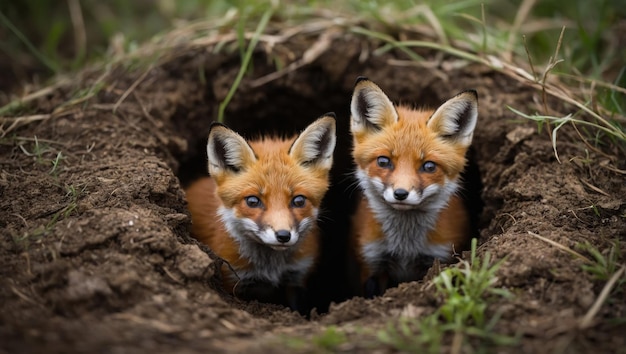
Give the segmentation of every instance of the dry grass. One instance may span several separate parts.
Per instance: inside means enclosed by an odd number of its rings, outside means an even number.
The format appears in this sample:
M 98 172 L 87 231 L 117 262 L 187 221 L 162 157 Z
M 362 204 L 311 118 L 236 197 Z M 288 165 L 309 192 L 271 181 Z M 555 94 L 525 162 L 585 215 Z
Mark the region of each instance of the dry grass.
M 258 87 L 311 63 L 328 49 L 334 38 L 349 34 L 367 37 L 376 42 L 383 41 L 378 49 L 374 48 L 374 54 L 396 48 L 408 54 L 411 61 L 419 61 L 421 65 L 437 66 L 445 55 L 486 66 L 540 92 L 542 99 L 540 112 L 530 112 L 528 107 L 513 110 L 520 116 L 542 122 L 547 125 L 556 124 L 556 129 L 546 129 L 552 136 L 556 153 L 556 130 L 564 123 L 582 123 L 611 136 L 620 144 L 625 144 L 626 138 L 623 126 L 626 122 L 626 117 L 600 104 L 597 96 L 600 89 L 613 91 L 616 95 L 626 95 L 626 89 L 612 83 L 589 78 L 577 73 L 553 73 L 563 61 L 560 57 L 563 33 L 554 44 L 554 53 L 542 68 L 533 58 L 524 40 L 529 33 L 571 24 L 567 19 L 561 22 L 532 18 L 531 14 L 537 3 L 533 0 L 525 0 L 519 7 L 512 25 L 506 28 L 500 23 L 491 27 L 482 4 L 480 19 L 458 10 L 457 16 L 475 25 L 473 30 L 465 28 L 462 39 L 458 34 L 465 26 L 443 18 L 440 9 L 433 4 L 426 4 L 414 7 L 409 11 L 395 12 L 391 6 L 383 6 L 380 12 L 387 14 L 372 21 L 373 11 L 365 6 L 356 9 L 358 14 L 336 11 L 330 11 L 314 6 L 288 7 L 271 4 L 274 8 L 271 13 L 260 11 L 260 6 L 246 12 L 244 7 L 232 9 L 217 20 L 189 22 L 159 36 L 129 51 L 122 38 L 111 42 L 106 63 L 97 64 L 87 72 L 100 72 L 99 78 L 93 83 L 89 92 L 67 103 L 61 108 L 47 114 L 20 114 L 30 102 L 51 92 L 70 81 L 69 77 L 58 77 L 55 84 L 25 94 L 0 109 L 0 133 L 5 136 L 20 126 L 44 119 L 52 118 L 71 111 L 72 107 L 89 100 L 97 90 L 92 88 L 106 82 L 112 72 L 120 67 L 135 71 L 137 79 L 118 100 L 113 110 L 132 92 L 152 68 L 163 65 L 191 52 L 201 50 L 216 52 L 224 50 L 248 50 L 242 57 L 242 68 L 219 112 L 224 110 L 248 66 L 247 62 L 253 50 L 264 50 L 271 55 L 273 50 L 296 35 L 312 37 L 316 44 L 299 58 L 295 58 L 274 73 L 253 81 L 251 85 Z M 78 49 L 84 48 L 83 37 L 84 28 L 79 3 L 69 1 Z M 571 112 L 565 118 L 553 116 L 548 104 L 548 97 L 555 98 L 571 106 Z M 414 53 L 413 48 L 430 48 L 435 54 L 430 63 Z M 249 26 L 262 16 L 267 16 L 268 24 L 261 27 Z M 587 144 L 589 136 L 581 137 Z M 423 40 L 410 40 L 406 38 L 423 38 Z M 580 117 L 573 121 L 572 116 Z

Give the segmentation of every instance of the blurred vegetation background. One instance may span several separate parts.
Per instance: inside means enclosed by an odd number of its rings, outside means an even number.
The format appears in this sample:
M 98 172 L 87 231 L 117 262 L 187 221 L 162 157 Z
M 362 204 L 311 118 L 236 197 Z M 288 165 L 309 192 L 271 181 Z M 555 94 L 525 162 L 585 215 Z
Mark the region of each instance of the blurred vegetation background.
M 264 0 L 108 0 L 2 0 L 0 6 L 0 91 L 15 91 L 25 83 L 42 83 L 55 74 L 72 72 L 94 62 L 101 61 L 116 50 L 132 51 L 134 47 L 172 29 L 197 21 L 219 21 L 229 13 L 238 19 L 232 22 L 233 27 L 254 29 L 265 9 L 274 7 L 272 21 L 288 24 L 305 21 L 316 14 L 322 12 L 377 25 L 379 30 L 393 36 L 398 27 L 425 25 L 444 33 L 448 40 L 462 41 L 475 33 L 484 33 L 489 54 L 501 53 L 513 44 L 513 52 L 520 57 L 527 58 L 522 35 L 535 62 L 544 65 L 554 53 L 562 27 L 566 27 L 560 53 L 563 63 L 555 69 L 594 79 L 600 79 L 626 88 L 626 0 L 574 0 L 567 2 L 559 0 L 426 0 L 422 1 L 404 0 L 385 1 L 381 0 L 309 0 L 274 1 Z

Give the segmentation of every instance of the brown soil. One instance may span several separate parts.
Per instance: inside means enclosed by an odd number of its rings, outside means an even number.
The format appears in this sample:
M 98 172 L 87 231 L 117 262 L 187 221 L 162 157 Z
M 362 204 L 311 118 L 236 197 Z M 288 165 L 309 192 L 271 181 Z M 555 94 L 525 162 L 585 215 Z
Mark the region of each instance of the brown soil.
M 322 264 L 314 279 L 313 293 L 318 314 L 309 320 L 278 306 L 243 302 L 224 296 L 213 284 L 215 260 L 210 251 L 189 237 L 190 222 L 182 187 L 205 172 L 205 142 L 207 130 L 239 67 L 239 54 L 185 48 L 177 57 L 147 72 L 115 69 L 104 79 L 105 85 L 94 97 L 48 119 L 25 124 L 2 138 L 0 148 L 0 229 L 0 353 L 44 352 L 167 353 L 323 351 L 323 347 L 308 339 L 296 347 L 288 337 L 318 338 L 331 325 L 348 334 L 348 342 L 333 349 L 340 351 L 394 351 L 376 340 L 376 332 L 402 314 L 431 313 L 438 304 L 432 289 L 421 282 L 404 284 L 375 299 L 350 298 L 340 260 L 346 248 L 347 214 L 353 204 L 350 189 L 348 106 L 355 77 L 364 74 L 376 82 L 395 100 L 434 106 L 463 89 L 474 88 L 479 92 L 480 114 L 474 142 L 474 157 L 481 174 L 468 176 L 480 233 L 480 257 L 487 252 L 502 260 L 497 286 L 508 288 L 515 297 L 492 302 L 486 314 L 502 313 L 494 332 L 519 336 L 518 345 L 491 349 L 503 352 L 618 353 L 626 349 L 626 305 L 624 285 L 614 288 L 588 328 L 580 329 L 578 323 L 590 309 L 606 283 L 581 268 L 583 261 L 536 237 L 531 232 L 592 257 L 576 245 L 587 242 L 604 252 L 626 237 L 626 186 L 623 175 L 610 168 L 626 169 L 624 156 L 604 157 L 587 148 L 569 126 L 560 129 L 558 143 L 560 163 L 556 160 L 548 134 L 538 134 L 536 124 L 519 120 L 506 106 L 529 112 L 537 111 L 542 93 L 507 76 L 477 65 L 464 65 L 454 58 L 446 58 L 436 67 L 409 65 L 401 51 L 375 56 L 370 51 L 378 45 L 350 35 L 338 36 L 322 57 L 296 71 L 256 87 L 255 80 L 275 71 L 274 58 L 287 62 L 300 57 L 312 39 L 299 36 L 255 55 L 254 65 L 227 110 L 227 125 L 247 136 L 270 132 L 294 133 L 328 110 L 337 113 L 339 134 L 333 185 L 326 202 Z M 96 83 L 101 73 L 85 72 L 70 84 L 64 84 L 26 107 L 31 114 L 48 114 Z M 575 110 L 556 101 L 547 102 L 553 113 L 566 114 Z M 464 347 L 467 353 L 482 345 L 476 339 Z

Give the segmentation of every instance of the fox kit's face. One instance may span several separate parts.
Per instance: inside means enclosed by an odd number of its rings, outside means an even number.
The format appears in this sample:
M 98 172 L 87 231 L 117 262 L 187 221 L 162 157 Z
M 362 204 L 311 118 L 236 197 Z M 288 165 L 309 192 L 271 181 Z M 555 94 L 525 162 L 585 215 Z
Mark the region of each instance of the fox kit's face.
M 379 87 L 367 79 L 357 81 L 351 104 L 351 128 L 354 139 L 354 149 L 353 153 L 357 167 L 357 176 L 370 202 L 375 205 L 381 205 L 398 210 L 411 210 L 418 209 L 426 211 L 443 207 L 452 193 L 456 190 L 458 177 L 465 164 L 465 153 L 471 142 L 477 116 L 477 101 L 475 91 L 465 91 L 447 101 L 435 111 L 421 110 L 414 110 L 404 107 L 395 107 Z
M 327 115 L 313 123 L 295 139 L 286 140 L 274 139 L 266 139 L 249 143 L 236 133 L 222 125 L 214 125 L 210 131 L 207 149 L 209 161 L 209 172 L 216 182 L 218 195 L 224 205 L 218 211 L 231 236 L 241 242 L 251 240 L 268 246 L 276 250 L 285 250 L 297 244 L 310 230 L 315 223 L 320 203 L 328 187 L 328 173 L 332 165 L 332 156 L 335 144 L 335 119 Z

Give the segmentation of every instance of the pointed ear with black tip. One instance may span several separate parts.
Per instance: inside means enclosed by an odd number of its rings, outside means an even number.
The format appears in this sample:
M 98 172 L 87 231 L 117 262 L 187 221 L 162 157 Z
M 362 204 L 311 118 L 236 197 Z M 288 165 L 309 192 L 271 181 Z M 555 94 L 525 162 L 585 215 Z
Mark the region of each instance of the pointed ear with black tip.
M 214 123 L 210 129 L 207 146 L 208 166 L 209 174 L 213 176 L 228 172 L 237 173 L 244 170 L 250 164 L 256 161 L 255 153 L 242 136 L 227 127 L 219 123 Z
M 336 119 L 334 113 L 327 113 L 321 117 L 307 127 L 296 139 L 289 150 L 289 154 L 302 166 L 330 170 L 333 162 L 333 154 L 336 143 Z
M 395 123 L 398 119 L 398 115 L 392 102 L 382 90 L 375 83 L 364 77 L 359 77 L 355 84 L 350 107 L 351 111 L 351 129 L 352 133 L 365 133 L 369 131 L 377 131 L 389 124 Z
M 427 126 L 441 137 L 466 147 L 471 145 L 474 130 L 476 125 L 478 113 L 478 105 L 477 92 L 474 90 L 467 90 L 458 94 L 441 105 L 428 120 Z

